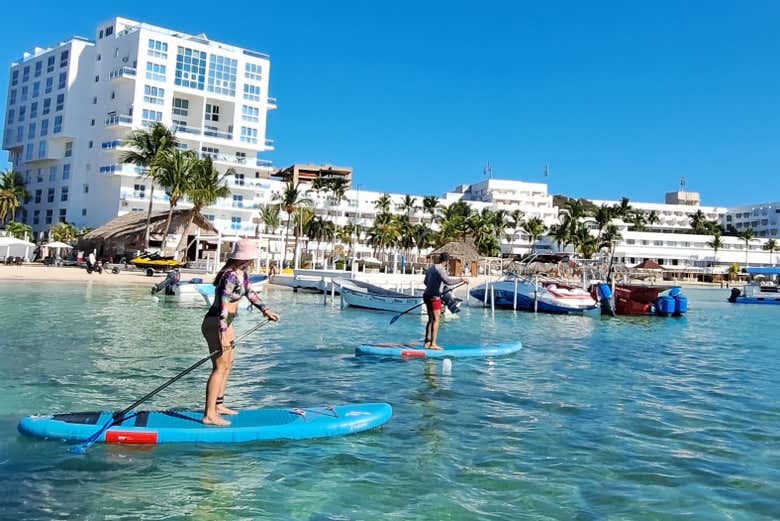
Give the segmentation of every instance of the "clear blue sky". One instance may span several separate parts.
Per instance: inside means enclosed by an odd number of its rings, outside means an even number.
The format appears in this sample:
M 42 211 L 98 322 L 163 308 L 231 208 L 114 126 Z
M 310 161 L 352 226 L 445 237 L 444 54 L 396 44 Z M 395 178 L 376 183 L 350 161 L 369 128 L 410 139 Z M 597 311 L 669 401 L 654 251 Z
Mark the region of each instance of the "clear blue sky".
M 549 192 L 592 198 L 617 198 L 624 195 L 638 201 L 662 201 L 664 192 L 676 189 L 680 175 L 685 176 L 688 189 L 701 192 L 703 204 L 730 205 L 780 200 L 779 160 L 780 97 L 780 3 L 775 1 L 573 2 L 221 2 L 55 2 L 47 0 L 5 10 L 0 55 L 6 65 L 36 44 L 49 45 L 74 34 L 91 37 L 97 22 L 120 15 L 266 52 L 271 55 L 270 95 L 277 97 L 279 109 L 269 114 L 268 137 L 276 139 L 276 150 L 267 156 L 279 167 L 298 161 L 354 166 L 356 181 L 365 189 L 437 195 L 460 183 L 479 181 L 485 161 L 491 161 L 494 177 L 543 182 L 543 166 L 549 163 Z M 0 86 L 7 88 L 8 66 L 0 68 Z

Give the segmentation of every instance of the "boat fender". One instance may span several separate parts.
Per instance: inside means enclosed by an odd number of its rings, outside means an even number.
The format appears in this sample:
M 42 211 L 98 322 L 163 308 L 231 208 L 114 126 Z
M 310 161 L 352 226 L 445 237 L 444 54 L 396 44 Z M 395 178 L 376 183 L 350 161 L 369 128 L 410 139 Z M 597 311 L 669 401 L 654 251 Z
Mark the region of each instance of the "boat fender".
M 597 292 L 602 314 L 605 315 L 615 316 L 615 312 L 612 301 L 612 293 L 609 284 L 605 283 L 599 283 L 597 287 Z
M 737 298 L 739 297 L 741 293 L 740 289 L 736 288 L 732 288 L 731 291 L 730 298 L 729 296 L 728 301 L 732 303 L 736 303 L 737 302 Z
M 674 297 L 680 294 L 681 292 L 681 288 L 679 287 L 672 287 L 669 292 L 669 296 Z

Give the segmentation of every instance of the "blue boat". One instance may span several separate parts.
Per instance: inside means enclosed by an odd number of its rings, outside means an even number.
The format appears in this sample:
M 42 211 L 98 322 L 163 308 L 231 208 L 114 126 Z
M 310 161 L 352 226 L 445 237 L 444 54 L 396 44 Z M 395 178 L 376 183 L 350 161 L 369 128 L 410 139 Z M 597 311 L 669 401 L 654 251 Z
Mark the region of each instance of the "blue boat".
M 753 280 L 745 285 L 742 289 L 736 288 L 732 289 L 728 301 L 732 303 L 743 304 L 780 305 L 780 292 L 778 292 L 778 288 L 780 280 L 780 267 L 750 267 L 744 269 L 744 272 L 750 275 Z M 757 277 L 770 278 L 763 283 L 757 280 Z M 775 277 L 774 281 L 771 279 Z
M 385 403 L 365 403 L 336 406 L 243 410 L 230 418 L 231 424 L 222 428 L 201 423 L 202 411 L 143 411 L 130 413 L 118 424 L 108 429 L 98 438 L 97 442 L 128 444 L 197 443 L 237 443 L 254 441 L 293 440 L 339 436 L 373 429 L 386 423 L 392 416 L 392 407 Z M 19 423 L 18 430 L 23 434 L 40 438 L 73 441 L 86 441 L 104 425 L 112 420 L 112 413 L 107 411 L 24 417 Z

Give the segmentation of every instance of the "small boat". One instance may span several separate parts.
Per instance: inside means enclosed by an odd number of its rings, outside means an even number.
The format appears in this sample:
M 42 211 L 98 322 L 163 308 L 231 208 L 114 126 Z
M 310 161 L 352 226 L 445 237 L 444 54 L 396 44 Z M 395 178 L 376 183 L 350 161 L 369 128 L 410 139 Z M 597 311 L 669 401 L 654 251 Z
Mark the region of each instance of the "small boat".
M 236 443 L 266 440 L 294 440 L 340 436 L 368 430 L 381 426 L 391 418 L 393 408 L 387 403 L 361 403 L 335 406 L 242 410 L 235 416 L 230 418 L 231 424 L 222 428 L 202 424 L 202 411 L 141 411 L 128 414 L 122 421 L 106 430 L 96 441 L 106 443 L 135 444 L 192 443 Z M 39 438 L 72 441 L 86 441 L 104 425 L 112 420 L 112 412 L 101 411 L 24 417 L 17 428 L 21 434 Z
M 399 313 L 423 302 L 422 295 L 411 295 L 389 290 L 364 282 L 352 279 L 337 279 L 333 282 L 340 288 L 341 296 L 348 305 L 355 307 L 387 311 Z M 420 305 L 418 313 L 425 312 L 425 307 Z
M 594 297 L 598 297 L 601 306 L 602 314 L 637 316 L 681 316 L 687 312 L 687 299 L 681 292 L 680 287 L 633 284 L 616 284 L 613 299 L 610 287 L 607 283 L 600 283 L 593 286 L 592 291 Z M 668 290 L 666 295 L 660 294 Z
M 181 282 L 173 287 L 173 294 L 181 299 L 191 298 L 197 300 L 203 298 L 208 305 L 212 303 L 215 292 L 215 286 L 210 282 L 204 282 L 199 278 L 195 278 L 187 282 Z M 254 274 L 249 276 L 250 285 L 255 292 L 260 292 L 268 282 L 268 277 L 264 274 Z
M 732 288 L 728 301 L 732 303 L 741 304 L 749 304 L 780 305 L 780 294 L 777 290 L 778 286 L 778 280 L 759 281 L 758 278 L 773 277 L 780 280 L 780 267 L 757 268 L 745 268 L 745 273 L 749 274 L 753 280 L 745 285 L 741 290 L 738 288 Z
M 515 309 L 530 311 L 536 310 L 540 312 L 562 314 L 581 313 L 596 309 L 597 303 L 590 293 L 584 289 L 559 280 L 541 277 L 533 278 L 510 275 L 502 280 L 477 286 L 470 291 L 470 295 L 476 299 L 485 302 L 490 302 L 494 298 L 495 307 L 510 309 Z

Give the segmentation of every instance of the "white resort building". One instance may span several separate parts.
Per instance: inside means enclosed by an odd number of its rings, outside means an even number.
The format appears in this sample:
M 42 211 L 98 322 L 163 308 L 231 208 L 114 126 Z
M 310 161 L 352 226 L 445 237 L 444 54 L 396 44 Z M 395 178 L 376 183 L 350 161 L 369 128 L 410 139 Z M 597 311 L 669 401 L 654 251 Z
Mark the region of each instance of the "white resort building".
M 37 233 L 47 231 L 53 222 L 64 221 L 92 228 L 128 211 L 147 211 L 151 181 L 139 176 L 136 167 L 118 162 L 123 149 L 120 142 L 129 132 L 159 121 L 175 130 L 181 148 L 212 156 L 218 169 L 236 168 L 237 175 L 230 179 L 231 196 L 208 209 L 215 226 L 227 236 L 254 234 L 258 192 L 270 189 L 271 164 L 259 158 L 261 152 L 273 150 L 273 142 L 266 138 L 266 112 L 276 108 L 276 101 L 268 96 L 270 61 L 265 54 L 209 40 L 205 34 L 194 36 L 122 18 L 115 18 L 96 27 L 94 41 L 76 37 L 49 48 L 36 48 L 11 65 L 3 142 L 16 171 L 21 172 L 32 197 L 22 210 L 23 220 Z M 169 207 L 163 190 L 155 190 L 155 210 Z
M 752 229 L 756 237 L 767 238 L 780 238 L 780 202 L 747 205 L 729 208 L 725 216 L 722 218 L 721 223 L 727 229 L 732 225 L 737 232 L 743 232 L 747 229 Z

